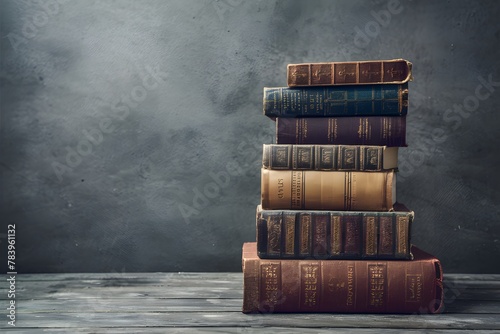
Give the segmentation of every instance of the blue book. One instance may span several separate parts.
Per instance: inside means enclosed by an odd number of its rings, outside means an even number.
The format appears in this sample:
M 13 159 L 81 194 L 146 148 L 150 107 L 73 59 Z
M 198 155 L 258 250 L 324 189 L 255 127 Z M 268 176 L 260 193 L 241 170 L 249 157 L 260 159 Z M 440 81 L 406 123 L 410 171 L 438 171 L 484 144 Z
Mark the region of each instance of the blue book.
M 273 88 L 264 88 L 263 111 L 267 117 L 315 117 L 338 116 L 402 116 L 407 114 L 408 106 L 408 84 L 402 84 L 339 86 L 333 86 L 294 88 L 283 87 Z

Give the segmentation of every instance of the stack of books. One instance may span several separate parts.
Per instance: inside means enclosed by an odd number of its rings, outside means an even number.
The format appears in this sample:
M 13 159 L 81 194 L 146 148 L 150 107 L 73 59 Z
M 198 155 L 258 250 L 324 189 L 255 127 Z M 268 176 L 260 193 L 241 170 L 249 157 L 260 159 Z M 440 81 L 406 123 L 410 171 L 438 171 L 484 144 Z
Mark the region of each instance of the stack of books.
M 411 245 L 411 227 L 415 213 L 396 201 L 396 178 L 398 162 L 398 147 L 406 147 L 406 116 L 408 109 L 408 82 L 412 77 L 412 63 L 402 59 L 376 61 L 291 64 L 287 67 L 288 87 L 264 88 L 264 114 L 276 121 L 276 144 L 265 144 L 263 148 L 263 164 L 261 174 L 261 201 L 256 214 L 256 242 L 244 244 L 242 261 L 244 278 L 243 313 L 295 312 L 396 313 L 436 313 L 441 309 L 443 302 L 442 268 L 438 259 Z

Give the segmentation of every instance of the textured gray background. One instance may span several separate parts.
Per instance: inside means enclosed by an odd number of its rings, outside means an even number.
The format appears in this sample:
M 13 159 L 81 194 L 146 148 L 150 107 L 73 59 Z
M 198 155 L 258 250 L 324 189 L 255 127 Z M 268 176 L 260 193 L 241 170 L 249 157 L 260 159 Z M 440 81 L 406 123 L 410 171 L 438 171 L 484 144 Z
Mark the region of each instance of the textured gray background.
M 1 8 L 1 121 L 0 150 L 1 192 L 1 262 L 5 266 L 7 223 L 16 223 L 18 272 L 239 271 L 242 242 L 255 240 L 255 208 L 259 201 L 261 144 L 273 142 L 273 122 L 261 115 L 263 86 L 285 86 L 287 63 L 301 62 L 404 58 L 414 63 L 414 80 L 410 85 L 410 110 L 408 118 L 408 147 L 400 152 L 401 166 L 398 199 L 416 212 L 413 243 L 441 258 L 446 272 L 499 273 L 500 237 L 500 134 L 500 85 L 478 89 L 483 101 L 474 97 L 481 78 L 500 82 L 500 1 L 401 1 L 396 13 L 376 19 L 377 13 L 389 11 L 387 1 L 242 1 L 238 0 L 202 1 L 57 1 L 0 0 Z M 147 69 L 161 72 L 154 82 Z M 112 132 L 98 136 L 100 125 Z M 68 166 L 67 153 L 81 151 L 79 158 L 70 155 Z M 86 139 L 85 131 L 93 133 L 93 143 Z

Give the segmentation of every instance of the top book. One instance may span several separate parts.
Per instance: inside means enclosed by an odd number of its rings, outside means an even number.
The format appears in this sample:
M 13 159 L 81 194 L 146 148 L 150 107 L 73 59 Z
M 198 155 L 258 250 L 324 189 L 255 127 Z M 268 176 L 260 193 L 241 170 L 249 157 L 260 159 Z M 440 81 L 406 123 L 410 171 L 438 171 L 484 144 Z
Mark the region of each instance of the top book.
M 287 67 L 287 83 L 289 87 L 340 85 L 375 84 L 401 84 L 412 80 L 412 63 L 403 59 L 393 59 L 391 60 L 381 60 L 346 62 L 305 63 L 297 64 L 289 64 Z

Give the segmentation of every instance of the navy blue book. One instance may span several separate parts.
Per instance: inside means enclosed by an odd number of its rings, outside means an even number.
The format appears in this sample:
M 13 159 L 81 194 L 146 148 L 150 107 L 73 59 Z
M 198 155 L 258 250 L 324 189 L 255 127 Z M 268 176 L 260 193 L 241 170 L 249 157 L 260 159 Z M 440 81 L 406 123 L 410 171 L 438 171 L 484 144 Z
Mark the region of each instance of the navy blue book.
M 407 114 L 408 106 L 408 84 L 402 84 L 338 86 L 332 86 L 296 88 L 279 87 L 275 88 L 264 88 L 263 109 L 264 115 L 272 118 L 279 117 L 314 117 L 337 116 L 402 116 Z

